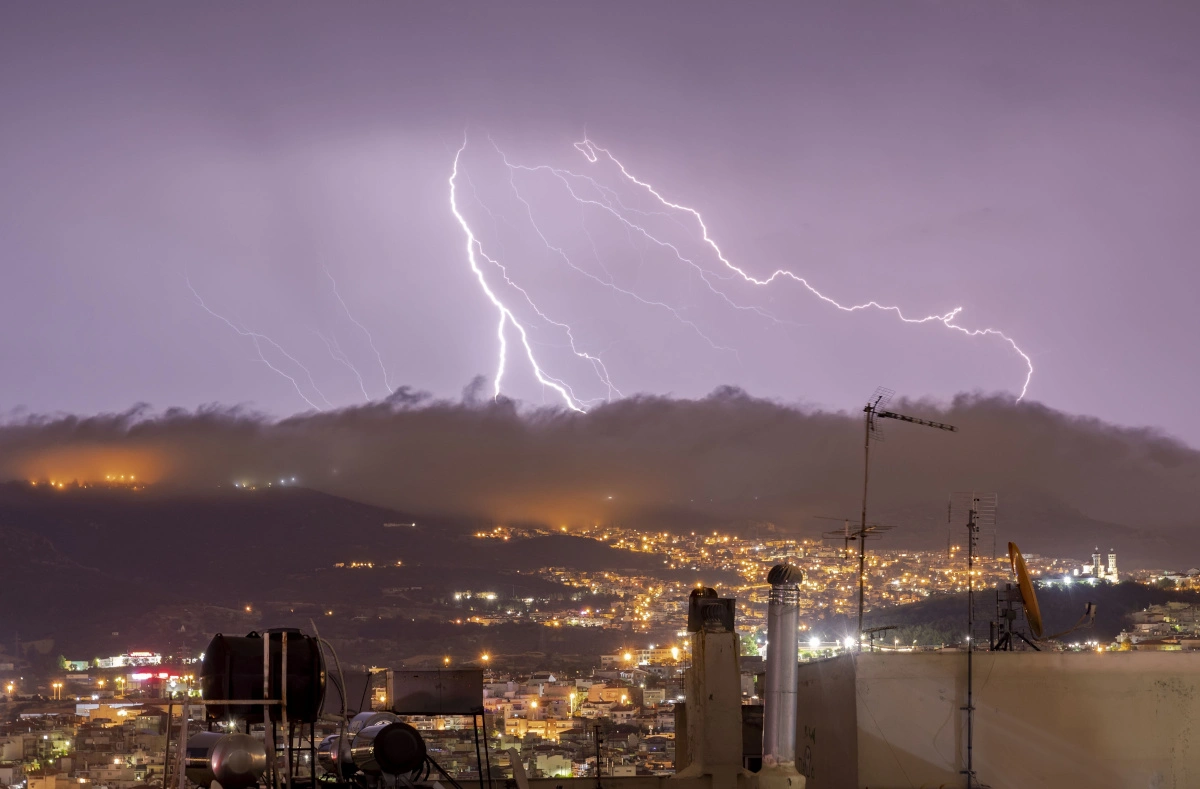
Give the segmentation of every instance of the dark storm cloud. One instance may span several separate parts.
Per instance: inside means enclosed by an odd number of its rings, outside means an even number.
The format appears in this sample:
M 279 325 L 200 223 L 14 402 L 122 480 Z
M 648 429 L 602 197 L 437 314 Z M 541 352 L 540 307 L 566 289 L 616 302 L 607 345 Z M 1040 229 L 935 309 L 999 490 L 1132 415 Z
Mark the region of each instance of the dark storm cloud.
M 469 386 L 462 402 L 436 400 L 403 387 L 386 403 L 275 421 L 250 412 L 222 408 L 156 413 L 140 408 L 118 415 L 12 418 L 0 431 L 0 474 L 18 478 L 94 479 L 106 470 L 136 472 L 165 486 L 205 490 L 243 480 L 260 484 L 295 475 L 299 484 L 413 513 L 532 519 L 556 524 L 621 519 L 652 524 L 658 513 L 677 513 L 700 519 L 763 519 L 788 524 L 831 507 L 856 512 L 861 480 L 862 423 L 857 414 L 833 413 L 753 398 L 737 389 L 721 389 L 698 401 L 638 396 L 582 414 L 550 408 L 522 411 L 509 401 L 493 402 Z M 1026 495 L 1044 493 L 1094 519 L 1140 526 L 1173 526 L 1194 522 L 1194 492 L 1200 477 L 1200 454 L 1153 431 L 1127 429 L 1067 415 L 1034 403 L 1014 405 L 1006 398 L 964 395 L 941 407 L 924 401 L 894 404 L 900 410 L 959 425 L 957 435 L 889 422 L 887 440 L 873 448 L 873 501 L 884 506 L 942 506 L 947 491 L 979 488 Z

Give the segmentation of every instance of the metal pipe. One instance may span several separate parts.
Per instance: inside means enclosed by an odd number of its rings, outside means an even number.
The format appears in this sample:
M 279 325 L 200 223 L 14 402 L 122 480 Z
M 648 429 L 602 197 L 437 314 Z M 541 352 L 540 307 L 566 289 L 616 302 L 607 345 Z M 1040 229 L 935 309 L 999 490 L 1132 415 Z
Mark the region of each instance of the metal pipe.
M 178 789 L 187 789 L 187 780 L 185 767 L 188 749 L 189 721 L 189 709 L 188 698 L 185 694 L 181 707 L 181 729 L 177 747 L 178 759 Z
M 967 763 L 965 772 L 967 789 L 972 789 L 976 784 L 973 765 L 973 688 L 974 617 L 973 594 L 973 557 L 978 532 L 977 513 L 978 499 L 974 498 L 972 502 L 967 526 L 968 530 L 968 569 L 967 590 L 968 614 L 966 700 L 967 725 L 966 752 Z
M 292 730 L 289 724 L 287 708 L 288 700 L 287 692 L 288 684 L 288 631 L 284 629 L 281 633 L 281 679 L 280 683 L 281 701 L 280 707 L 281 713 L 281 728 L 284 734 L 288 738 L 285 753 L 285 765 L 286 769 L 285 782 L 286 789 L 292 789 L 293 752 Z M 264 716 L 269 711 L 264 708 Z
M 170 787 L 170 758 L 171 732 L 173 717 L 173 700 L 168 703 L 167 713 L 166 740 L 164 754 L 163 777 L 163 787 Z
M 764 702 L 763 766 L 768 767 L 795 763 L 797 712 L 799 594 L 800 570 L 790 564 L 785 563 L 774 566 L 767 576 L 771 587 L 768 599 L 768 632 L 766 684 Z
M 262 695 L 263 700 L 264 738 L 268 762 L 268 784 L 278 789 L 278 769 L 276 759 L 274 728 L 274 722 L 271 716 L 271 711 L 266 705 L 270 703 L 270 633 L 262 633 L 263 654 Z
M 479 737 L 478 714 L 473 712 L 472 715 L 474 735 L 475 746 L 477 758 L 477 768 L 479 771 L 479 788 L 484 789 L 483 770 L 482 756 L 481 754 Z
M 483 724 L 483 750 L 484 760 L 488 778 L 487 784 L 489 789 L 493 789 L 493 781 L 490 763 L 490 759 L 488 743 L 488 737 L 486 709 L 480 712 Z
M 859 543 L 859 586 L 858 593 L 857 642 L 856 649 L 860 651 L 863 632 L 863 624 L 865 589 L 865 547 L 867 523 L 867 515 L 870 450 L 872 422 L 878 400 L 874 404 L 870 404 L 865 408 L 864 463 L 863 489 L 860 530 L 858 535 Z
M 309 776 L 311 785 L 315 788 L 317 784 L 317 745 L 315 739 L 315 721 L 309 723 L 309 736 L 310 740 L 309 753 L 310 758 L 309 765 Z

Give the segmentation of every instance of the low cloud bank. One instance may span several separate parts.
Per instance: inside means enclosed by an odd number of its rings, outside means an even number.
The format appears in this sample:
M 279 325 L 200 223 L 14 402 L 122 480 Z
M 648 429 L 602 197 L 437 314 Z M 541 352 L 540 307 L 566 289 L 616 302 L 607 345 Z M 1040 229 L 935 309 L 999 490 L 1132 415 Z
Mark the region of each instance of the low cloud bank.
M 275 421 L 237 407 L 155 412 L 144 406 L 119 414 L 27 417 L 0 425 L 0 478 L 99 481 L 110 475 L 137 475 L 137 479 L 192 490 L 296 478 L 297 484 L 414 513 L 536 520 L 555 524 L 614 519 L 650 522 L 667 512 L 695 518 L 767 520 L 790 524 L 808 515 L 856 513 L 861 490 L 863 428 L 861 414 L 819 411 L 756 398 L 727 387 L 697 401 L 635 396 L 580 414 L 554 409 L 523 410 L 506 401 L 479 400 L 470 388 L 462 402 L 439 401 L 403 388 L 383 403 Z M 892 403 L 896 410 L 958 425 L 956 434 L 885 421 L 886 440 L 872 447 L 872 505 L 897 506 L 944 501 L 949 491 L 970 489 L 1047 495 L 1096 519 L 1139 526 L 1165 527 L 1195 524 L 1195 492 L 1200 489 L 1200 453 L 1154 430 L 1122 428 L 1029 403 L 979 395 L 962 395 L 947 404 L 918 401 Z

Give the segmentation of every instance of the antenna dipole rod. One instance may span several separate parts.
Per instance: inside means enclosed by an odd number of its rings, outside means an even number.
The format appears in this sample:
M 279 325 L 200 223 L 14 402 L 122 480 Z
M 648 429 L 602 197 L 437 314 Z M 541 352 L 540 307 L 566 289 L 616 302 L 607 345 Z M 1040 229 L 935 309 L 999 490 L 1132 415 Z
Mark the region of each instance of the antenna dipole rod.
M 952 425 L 918 418 L 894 412 L 886 411 L 878 411 L 874 414 L 881 418 L 887 418 L 935 428 L 952 432 L 957 432 L 958 428 Z

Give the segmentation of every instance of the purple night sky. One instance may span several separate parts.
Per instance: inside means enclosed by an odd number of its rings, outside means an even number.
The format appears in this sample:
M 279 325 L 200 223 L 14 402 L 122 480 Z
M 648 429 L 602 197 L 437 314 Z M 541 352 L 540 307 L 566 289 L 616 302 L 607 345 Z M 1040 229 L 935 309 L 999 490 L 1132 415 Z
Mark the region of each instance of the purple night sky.
M 379 359 L 334 294 L 327 269 L 352 315 L 369 331 L 391 381 L 455 399 L 475 375 L 496 375 L 499 315 L 471 270 L 447 183 L 460 145 L 458 207 L 488 254 L 506 268 L 478 259 L 487 283 L 527 331 L 539 364 L 586 400 L 643 392 L 697 397 L 727 383 L 779 400 L 854 410 L 880 384 L 914 397 L 948 398 L 961 391 L 1020 392 L 1026 362 L 998 336 L 967 337 L 936 322 L 910 326 L 877 309 L 847 315 L 787 279 L 759 288 L 741 281 L 704 243 L 694 216 L 659 204 L 603 158 L 593 164 L 572 145 L 588 134 L 666 198 L 698 209 L 727 259 L 758 279 L 784 267 L 846 306 L 876 300 L 920 318 L 963 307 L 957 325 L 1004 330 L 1033 360 L 1029 399 L 1125 425 L 1156 425 L 1200 446 L 1200 427 L 1185 418 L 1196 400 L 1200 226 L 1200 6 L 1193 3 L 999 2 L 760 4 L 155 4 L 6 4 L 0 11 L 0 332 L 0 412 L 106 412 L 144 401 L 158 407 L 245 403 L 277 416 L 308 409 L 352 404 L 387 394 Z M 511 320 L 503 394 L 532 403 L 563 404 L 553 387 L 538 385 Z M 277 341 L 313 378 L 263 340 L 259 347 L 297 386 L 261 362 L 252 341 L 201 308 L 187 282 L 216 313 Z M 591 204 L 576 203 L 551 170 L 508 170 L 499 149 L 513 165 L 559 167 L 596 179 L 572 181 Z

